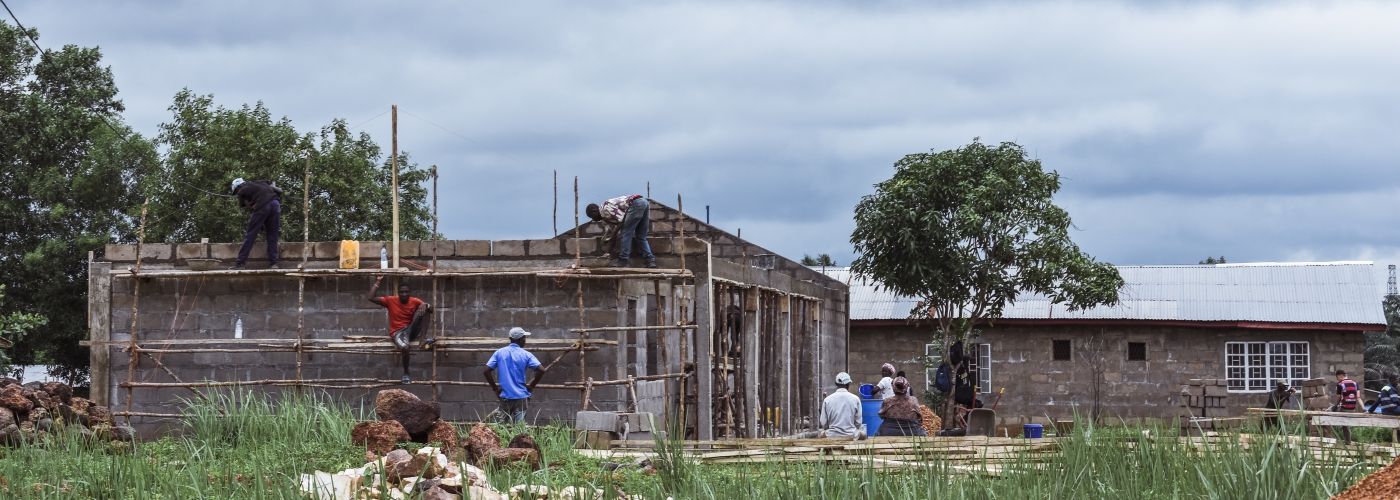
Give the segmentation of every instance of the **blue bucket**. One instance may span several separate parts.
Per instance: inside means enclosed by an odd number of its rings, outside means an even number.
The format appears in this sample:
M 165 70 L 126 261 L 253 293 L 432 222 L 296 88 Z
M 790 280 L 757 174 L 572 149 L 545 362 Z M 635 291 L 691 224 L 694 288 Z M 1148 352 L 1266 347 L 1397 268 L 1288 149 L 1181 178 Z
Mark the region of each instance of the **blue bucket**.
M 1040 424 L 1023 424 L 1023 437 L 1030 439 L 1037 439 L 1043 437 L 1043 426 Z
M 862 422 L 865 424 L 867 436 L 873 436 L 877 435 L 879 428 L 884 420 L 878 415 L 884 400 L 875 398 L 862 398 Z
M 860 396 L 864 399 L 874 398 L 875 385 L 871 384 L 863 384 L 858 389 Z

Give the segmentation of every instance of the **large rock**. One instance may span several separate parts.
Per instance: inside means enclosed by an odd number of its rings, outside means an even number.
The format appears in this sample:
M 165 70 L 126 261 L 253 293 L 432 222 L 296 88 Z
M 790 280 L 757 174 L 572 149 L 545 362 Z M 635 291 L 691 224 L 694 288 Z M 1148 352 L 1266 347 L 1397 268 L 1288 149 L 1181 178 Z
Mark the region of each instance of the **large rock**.
M 496 467 L 508 466 L 517 463 L 525 463 L 531 468 L 536 470 L 540 468 L 540 454 L 536 450 L 525 448 L 499 448 L 489 451 L 483 462 Z
M 408 433 L 399 422 L 391 420 L 390 421 L 364 422 L 358 424 L 351 430 L 351 440 L 353 444 L 364 445 L 369 451 L 382 455 L 394 450 L 399 442 L 405 442 L 411 439 Z
M 456 427 L 448 422 L 439 420 L 435 422 L 428 432 L 426 440 L 429 443 L 437 443 L 443 453 L 453 460 L 461 459 L 462 451 L 462 447 Z
M 44 409 L 57 409 L 60 404 L 59 399 L 41 390 L 26 390 L 25 394 L 34 404 L 35 410 Z
M 490 452 L 501 447 L 499 435 L 487 423 L 477 423 L 470 430 L 467 437 L 466 450 L 469 462 L 477 465 L 481 465 Z
M 0 390 L 0 406 L 8 409 L 12 411 L 17 415 L 22 417 L 34 408 L 34 402 L 24 394 L 24 390 L 22 386 L 14 385 L 9 385 Z
M 46 393 L 54 398 L 60 403 L 65 404 L 69 404 L 73 394 L 73 389 L 69 386 L 60 382 L 46 382 L 41 385 L 41 389 Z
M 110 412 L 105 406 L 97 405 L 84 398 L 78 397 L 71 397 L 69 405 L 59 405 L 59 412 L 69 424 L 76 423 L 90 427 L 95 425 L 112 423 Z
M 381 420 L 394 420 L 399 422 L 410 435 L 426 437 L 427 433 L 440 416 L 440 406 L 436 403 L 422 400 L 410 392 L 400 389 L 388 389 L 380 391 L 376 396 L 375 403 L 375 410 L 377 417 Z
M 396 483 L 408 477 L 418 477 L 426 470 L 430 457 L 420 454 L 412 454 L 402 449 L 396 449 L 389 452 L 384 458 L 385 470 L 388 480 L 392 483 Z
M 17 386 L 21 385 L 18 380 L 10 377 L 4 377 L 0 379 L 0 388 L 7 387 L 13 385 Z

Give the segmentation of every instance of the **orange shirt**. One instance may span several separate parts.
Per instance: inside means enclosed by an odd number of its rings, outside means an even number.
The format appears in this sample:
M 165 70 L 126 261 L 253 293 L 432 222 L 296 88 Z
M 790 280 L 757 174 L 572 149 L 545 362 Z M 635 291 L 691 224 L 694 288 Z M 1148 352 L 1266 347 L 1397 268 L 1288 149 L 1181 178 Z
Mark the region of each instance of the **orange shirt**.
M 389 334 L 402 329 L 408 327 L 418 307 L 425 302 L 415 297 L 409 297 L 406 303 L 400 302 L 398 295 L 378 297 L 380 303 L 387 309 L 390 329 Z

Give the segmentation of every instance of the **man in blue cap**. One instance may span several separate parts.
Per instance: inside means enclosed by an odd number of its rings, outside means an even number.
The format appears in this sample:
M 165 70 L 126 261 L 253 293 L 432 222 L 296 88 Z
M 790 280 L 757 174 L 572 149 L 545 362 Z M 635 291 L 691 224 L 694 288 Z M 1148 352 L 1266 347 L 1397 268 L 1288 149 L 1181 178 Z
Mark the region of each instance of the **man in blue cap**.
M 259 233 L 266 232 L 267 250 L 267 257 L 272 268 L 277 268 L 279 260 L 278 243 L 280 236 L 280 198 L 282 191 L 269 182 L 257 181 L 246 181 L 239 177 L 232 181 L 231 189 L 241 207 L 251 212 L 246 230 L 245 237 L 233 269 L 242 269 L 245 265 L 251 250 Z
M 532 334 L 520 327 L 514 327 L 509 332 L 510 344 L 494 352 L 486 365 L 484 375 L 493 392 L 498 395 L 498 412 L 512 423 L 524 423 L 528 400 L 546 371 L 535 356 L 524 349 L 526 338 Z M 527 370 L 532 368 L 536 370 L 533 379 L 527 384 L 525 380 Z

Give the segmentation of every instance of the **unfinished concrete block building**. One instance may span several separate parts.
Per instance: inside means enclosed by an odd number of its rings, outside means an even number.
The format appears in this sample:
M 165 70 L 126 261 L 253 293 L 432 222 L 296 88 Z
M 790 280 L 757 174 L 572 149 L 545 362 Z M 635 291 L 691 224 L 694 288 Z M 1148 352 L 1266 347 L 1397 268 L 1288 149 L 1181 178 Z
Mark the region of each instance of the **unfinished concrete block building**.
M 517 325 L 534 333 L 526 345 L 549 369 L 529 408 L 531 420 L 570 422 L 579 409 L 651 411 L 667 425 L 684 422 L 687 437 L 704 439 L 784 434 L 812 427 L 830 376 L 846 366 L 847 286 L 660 204 L 652 203 L 653 245 L 662 269 L 612 269 L 604 267 L 602 228 L 589 223 L 551 239 L 513 240 L 402 241 L 399 245 L 402 267 L 378 270 L 378 242 L 362 242 L 363 269 L 338 270 L 339 242 L 282 243 L 283 270 L 195 271 L 186 266 L 190 259 L 233 259 L 237 244 L 161 244 L 109 245 L 102 257 L 90 263 L 89 315 L 93 398 L 143 430 L 175 422 L 185 401 L 215 390 L 317 390 L 355 406 L 370 406 L 377 389 L 399 386 L 441 404 L 445 419 L 466 421 L 484 417 L 497 405 L 481 374 L 490 353 L 505 344 L 508 329 Z M 366 298 L 378 276 L 388 277 L 379 295 L 389 295 L 400 282 L 434 307 L 432 331 L 440 340 L 434 349 L 413 351 L 412 384 L 400 385 L 398 354 L 388 342 L 386 312 Z

